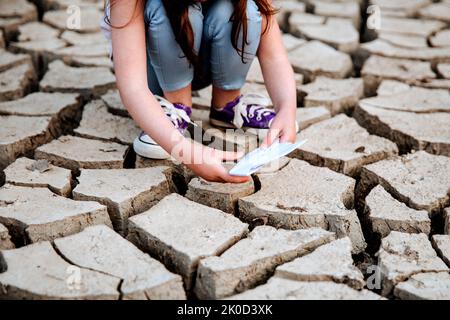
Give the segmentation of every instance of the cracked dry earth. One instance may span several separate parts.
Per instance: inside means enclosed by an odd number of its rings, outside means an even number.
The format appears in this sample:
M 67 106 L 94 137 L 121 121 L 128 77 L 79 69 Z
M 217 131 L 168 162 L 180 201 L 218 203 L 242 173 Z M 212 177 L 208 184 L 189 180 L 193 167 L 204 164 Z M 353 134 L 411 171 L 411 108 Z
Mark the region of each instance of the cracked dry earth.
M 450 299 L 450 1 L 412 0 L 395 1 L 379 0 L 284 0 L 275 2 L 281 9 L 277 17 L 297 80 L 299 136 L 310 141 L 278 162 L 264 167 L 249 183 L 238 185 L 207 183 L 173 160 L 155 161 L 136 156 L 130 146 L 139 131 L 119 99 L 107 44 L 98 27 L 103 1 L 76 0 L 81 9 L 81 29 L 68 31 L 66 25 L 68 0 L 1 0 L 0 11 L 0 298 L 22 299 Z M 250 151 L 256 147 L 260 137 L 249 132 L 225 132 L 209 126 L 208 115 L 211 87 L 194 93 L 194 121 L 203 121 L 204 135 L 194 137 L 213 147 Z M 243 91 L 267 94 L 258 60 L 254 62 Z M 366 27 L 368 5 L 378 5 L 382 12 L 380 29 L 371 30 Z

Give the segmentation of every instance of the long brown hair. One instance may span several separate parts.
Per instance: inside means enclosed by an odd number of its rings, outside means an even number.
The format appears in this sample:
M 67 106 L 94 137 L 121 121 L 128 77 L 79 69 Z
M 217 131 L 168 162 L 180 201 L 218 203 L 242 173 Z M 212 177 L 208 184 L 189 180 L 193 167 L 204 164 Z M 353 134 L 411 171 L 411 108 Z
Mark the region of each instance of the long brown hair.
M 196 67 L 200 68 L 198 53 L 194 49 L 194 33 L 189 18 L 189 6 L 198 1 L 192 0 L 162 0 L 172 27 L 176 40 L 180 46 L 184 54 L 190 63 Z M 234 48 L 240 55 L 243 63 L 245 63 L 245 48 L 249 43 L 247 38 L 248 34 L 247 11 L 247 0 L 232 0 L 234 7 L 234 12 L 230 20 L 232 21 L 232 28 L 231 41 Z M 270 0 L 254 0 L 258 8 L 260 13 L 267 21 L 264 28 L 263 33 L 267 32 L 270 25 L 271 17 L 278 12 L 273 7 Z M 111 0 L 111 6 L 118 0 Z M 242 33 L 242 41 L 239 43 L 240 34 Z M 119 26 L 121 29 L 127 25 Z

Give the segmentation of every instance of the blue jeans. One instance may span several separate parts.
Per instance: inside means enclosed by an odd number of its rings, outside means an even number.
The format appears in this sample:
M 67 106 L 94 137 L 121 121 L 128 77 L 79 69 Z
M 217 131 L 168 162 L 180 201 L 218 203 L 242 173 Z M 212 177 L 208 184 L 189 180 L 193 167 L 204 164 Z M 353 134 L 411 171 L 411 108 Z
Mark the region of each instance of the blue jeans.
M 235 9 L 231 0 L 210 0 L 205 4 L 197 3 L 189 7 L 189 17 L 194 35 L 194 50 L 200 55 L 203 68 L 203 76 L 199 77 L 185 56 L 181 48 L 176 41 L 173 31 L 164 6 L 161 0 L 148 0 L 145 9 L 144 15 L 147 28 L 147 59 L 148 85 L 153 94 L 161 95 L 165 92 L 175 91 L 186 87 L 192 83 L 193 90 L 199 90 L 211 84 L 223 90 L 236 90 L 242 88 L 245 82 L 251 63 L 256 55 L 260 43 L 262 18 L 257 6 L 253 0 L 248 0 L 247 9 L 248 28 L 247 41 L 243 63 L 240 54 L 233 48 L 231 39 L 232 27 L 231 18 Z M 242 40 L 242 33 L 237 45 L 240 47 Z

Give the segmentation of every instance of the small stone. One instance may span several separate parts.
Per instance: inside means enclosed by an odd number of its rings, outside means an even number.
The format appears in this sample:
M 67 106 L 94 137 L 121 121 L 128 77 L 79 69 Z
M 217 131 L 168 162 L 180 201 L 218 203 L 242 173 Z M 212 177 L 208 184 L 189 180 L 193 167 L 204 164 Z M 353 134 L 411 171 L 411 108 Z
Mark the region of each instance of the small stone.
M 31 63 L 31 59 L 29 55 L 21 54 L 14 54 L 2 49 L 0 49 L 0 72 L 2 72 L 9 69 L 20 65 L 26 63 Z
M 114 114 L 122 116 L 129 117 L 128 111 L 126 109 L 122 101 L 118 90 L 116 89 L 111 89 L 105 94 L 101 97 L 103 101 L 106 105 L 108 109 L 108 111 Z
M 450 112 L 450 92 L 446 90 L 434 89 L 428 89 L 416 87 L 410 87 L 406 85 L 406 87 L 390 90 L 394 92 L 387 95 L 385 94 L 377 97 L 365 99 L 360 101 L 360 105 L 385 109 L 421 113 Z M 398 93 L 394 93 L 396 89 Z
M 373 233 L 380 239 L 386 237 L 391 231 L 395 231 L 409 233 L 419 233 L 430 234 L 431 228 L 431 221 L 428 215 L 428 212 L 424 210 L 417 210 L 409 208 L 405 204 L 400 202 L 395 199 L 381 186 L 376 186 L 365 199 L 365 206 L 364 215 L 369 219 L 372 233 Z
M 438 20 L 446 22 L 448 24 L 450 24 L 450 3 L 444 3 L 435 3 L 431 4 L 428 6 L 423 8 L 419 11 L 419 15 L 421 18 Z
M 79 15 L 80 13 L 80 19 L 79 17 L 80 24 L 79 26 L 71 25 L 70 20 L 71 11 L 62 10 L 48 11 L 44 14 L 42 21 L 58 29 L 63 30 L 71 30 L 76 31 L 82 33 L 87 33 L 96 32 L 100 31 L 100 26 L 99 22 L 103 17 L 102 12 L 94 8 L 80 8 Z
M 124 157 L 127 147 L 118 143 L 105 142 L 77 137 L 71 136 L 64 136 L 40 147 L 35 152 L 35 159 L 47 159 L 54 165 L 73 170 L 77 170 L 81 168 L 88 169 L 116 169 L 123 168 Z
M 258 175 L 261 186 L 261 190 L 250 196 L 239 199 L 240 219 L 254 223 L 258 221 L 275 227 L 294 230 L 315 227 L 319 227 L 336 233 L 338 237 L 349 236 L 352 240 L 354 253 L 362 251 L 366 246 L 359 221 L 356 212 L 352 210 L 354 199 L 353 191 L 355 184 L 354 179 L 332 171 L 327 168 L 321 168 L 309 165 L 305 162 L 293 158 L 285 168 L 273 174 L 262 174 Z
M 49 39 L 54 39 L 59 37 L 60 31 L 53 28 L 44 23 L 35 21 L 21 25 L 18 29 L 19 31 L 18 42 L 31 41 Z
M 450 161 L 449 157 L 432 155 L 423 151 L 419 151 L 412 154 L 385 160 L 365 166 L 362 170 L 361 175 L 361 180 L 357 192 L 361 191 L 364 195 L 366 191 L 379 184 L 398 200 L 408 205 L 408 207 L 418 210 L 425 210 L 431 214 L 439 213 L 441 209 L 449 203 L 450 199 L 448 192 L 450 188 L 450 172 L 448 169 L 450 165 Z
M 434 65 L 441 62 L 448 62 L 450 58 L 450 47 L 434 48 L 429 47 L 427 48 L 410 48 L 398 47 L 391 44 L 390 43 L 380 39 L 378 39 L 371 42 L 361 44 L 362 52 L 366 51 L 370 54 L 390 58 L 413 60 L 427 61 Z
M 362 167 L 366 164 L 375 162 L 397 154 L 398 150 L 397 146 L 392 142 L 383 138 L 369 134 L 364 128 L 360 127 L 354 119 L 342 114 L 327 120 L 325 120 L 311 126 L 300 133 L 300 139 L 308 139 L 308 143 L 297 149 L 291 156 L 308 162 L 318 166 L 324 166 L 341 173 L 355 177 L 359 175 Z
M 290 280 L 277 277 L 273 277 L 265 284 L 237 295 L 227 298 L 230 300 L 379 300 L 383 298 L 368 290 L 363 289 L 361 291 L 353 289 L 347 285 L 330 282 L 316 281 L 318 282 L 306 282 Z
M 169 186 L 165 173 L 166 167 L 156 167 L 152 168 L 130 169 L 88 170 L 82 169 L 78 178 L 79 183 L 73 191 L 73 196 L 75 200 L 96 201 L 108 207 L 109 213 L 114 226 L 115 230 L 122 234 L 126 234 L 127 230 L 128 218 L 148 210 L 160 200 L 170 193 Z
M 334 79 L 323 77 L 319 77 L 313 82 L 305 85 L 299 86 L 297 90 L 299 95 L 303 97 L 303 105 L 306 107 L 311 107 L 324 106 L 328 108 L 332 115 L 343 112 L 349 112 L 356 106 L 360 98 L 362 98 L 364 91 L 364 87 L 362 79 L 357 79 L 353 78 L 349 79 Z
M 15 246 L 11 241 L 11 239 L 8 230 L 4 225 L 0 224 L 0 250 L 7 250 L 15 248 Z
M 439 259 L 436 253 L 433 249 L 425 234 L 410 234 L 393 231 L 387 237 L 382 240 L 380 249 L 377 254 L 378 258 L 378 267 L 380 268 L 382 283 L 382 294 L 385 296 L 389 295 L 397 284 L 408 279 L 412 275 L 423 272 L 435 272 L 446 271 L 450 271 L 443 261 Z
M 236 218 L 219 210 L 200 205 L 176 194 L 172 194 L 166 197 L 148 211 L 130 218 L 129 223 L 129 234 L 128 239 L 163 262 L 169 269 L 183 276 L 187 291 L 192 288 L 198 263 L 203 258 L 220 254 L 239 240 L 247 233 L 247 224 L 241 222 Z
M 344 78 L 351 74 L 353 67 L 351 59 L 349 55 L 339 51 L 318 41 L 311 41 L 306 44 L 294 50 L 289 52 L 289 59 L 293 66 L 295 71 L 304 75 L 306 81 L 309 82 L 313 81 L 319 76 L 326 76 L 332 78 Z
M 18 99 L 24 96 L 31 88 L 36 82 L 37 78 L 34 68 L 31 62 L 26 62 L 28 63 L 23 63 L 0 73 L 0 102 Z
M 141 130 L 132 119 L 111 114 L 102 100 L 95 100 L 84 106 L 83 116 L 79 127 L 74 130 L 76 134 L 82 137 L 114 142 L 131 145 L 136 137 L 140 134 Z
M 76 92 L 88 96 L 92 95 L 97 97 L 102 95 L 110 89 L 115 88 L 115 78 L 111 71 L 107 68 L 96 67 L 88 68 L 74 68 L 66 65 L 60 61 L 54 61 L 49 66 L 49 70 L 41 81 L 40 86 L 41 90 L 47 92 Z
M 343 19 L 330 18 L 323 24 L 306 24 L 297 27 L 297 33 L 309 40 L 318 40 L 342 52 L 351 53 L 355 52 L 359 46 L 359 33 L 355 28 L 351 21 Z
M 30 153 L 37 147 L 52 140 L 54 138 L 51 133 L 51 117 L 32 117 L 10 116 L 0 116 L 0 169 L 4 168 L 11 163 L 18 157 Z
M 195 178 L 190 181 L 186 195 L 187 198 L 191 200 L 207 206 L 215 208 L 228 213 L 234 214 L 237 209 L 237 203 L 239 198 L 253 194 L 255 190 L 254 184 L 252 179 L 246 183 L 238 184 L 209 182 L 201 178 Z
M 5 182 L 16 186 L 39 187 L 48 188 L 55 193 L 68 198 L 71 194 L 71 182 L 72 178 L 71 171 L 63 168 L 56 167 L 50 164 L 45 160 L 33 160 L 26 158 L 19 158 L 12 164 L 5 169 Z
M 382 136 L 396 143 L 403 154 L 412 150 L 425 150 L 433 154 L 444 155 L 450 156 L 450 125 L 450 113 L 446 112 L 426 113 L 418 113 L 390 110 L 363 104 L 357 106 L 353 115 L 360 125 L 366 128 L 370 133 Z
M 445 47 L 450 46 L 450 29 L 446 29 L 436 33 L 435 35 L 430 38 L 430 42 L 433 47 Z
M 436 78 L 436 74 L 432 71 L 430 62 L 421 62 L 402 59 L 393 59 L 373 55 L 365 63 L 361 72 L 363 78 L 366 95 L 373 95 L 382 81 L 387 79 L 390 80 L 396 80 L 405 82 L 410 84 L 418 80 L 420 81 L 430 79 Z
M 312 229 L 289 231 L 266 226 L 262 226 L 254 229 L 247 238 L 243 239 L 226 251 L 219 257 L 209 257 L 200 261 L 197 273 L 195 292 L 200 299 L 218 299 L 247 290 L 270 277 L 276 267 L 297 257 L 313 250 L 319 246 L 334 239 L 334 235 L 322 229 Z
M 281 265 L 276 268 L 275 276 L 298 281 L 329 281 L 346 284 L 355 289 L 360 290 L 365 286 L 364 276 L 358 268 L 354 266 L 351 252 L 352 248 L 351 240 L 347 237 L 323 245 L 317 248 L 311 253 L 307 254 L 292 261 Z
M 433 235 L 432 238 L 432 243 L 438 254 L 445 263 L 450 267 L 450 235 Z
M 53 248 L 50 242 L 42 242 L 17 249 L 4 251 L 2 253 L 4 261 L 7 266 L 7 270 L 0 274 L 0 297 L 4 299 L 67 300 L 82 299 L 90 300 L 92 299 L 105 300 L 119 300 L 119 294 L 117 290 L 121 279 L 103 273 L 82 268 L 70 264 L 57 253 Z M 72 277 L 73 283 L 69 281 Z
M 319 106 L 317 107 L 297 108 L 297 121 L 301 130 L 305 129 L 311 125 L 324 120 L 331 118 L 330 112 L 327 107 Z
M 412 275 L 408 280 L 397 285 L 394 290 L 394 295 L 398 298 L 404 300 L 450 300 L 450 274 L 447 272 L 439 272 L 433 273 L 421 273 Z
M 132 299 L 150 300 L 163 299 L 184 299 L 186 298 L 181 277 L 171 273 L 159 262 L 141 251 L 132 244 L 107 227 L 102 225 L 87 227 L 84 231 L 75 235 L 55 240 L 55 246 L 60 253 L 69 261 L 80 267 L 99 272 L 121 279 L 121 283 L 120 290 L 125 300 Z
M 390 43 L 392 45 L 403 47 L 411 49 L 422 48 L 428 48 L 427 38 L 423 36 L 405 35 L 393 33 L 379 33 L 378 38 Z
M 26 167 L 27 170 L 34 171 L 39 171 L 40 173 L 44 173 L 49 171 L 51 169 L 50 164 L 47 160 L 38 160 L 28 164 Z
M 438 72 L 443 78 L 450 79 L 450 63 L 445 63 L 447 64 L 441 63 L 443 64 L 438 64 L 437 68 Z
M 46 188 L 34 188 L 5 185 L 0 190 L 0 223 L 4 224 L 12 232 L 12 236 L 25 244 L 56 239 L 56 238 L 73 234 L 79 232 L 89 225 L 104 224 L 111 226 L 111 222 L 108 215 L 106 207 L 95 202 L 77 201 L 56 195 Z

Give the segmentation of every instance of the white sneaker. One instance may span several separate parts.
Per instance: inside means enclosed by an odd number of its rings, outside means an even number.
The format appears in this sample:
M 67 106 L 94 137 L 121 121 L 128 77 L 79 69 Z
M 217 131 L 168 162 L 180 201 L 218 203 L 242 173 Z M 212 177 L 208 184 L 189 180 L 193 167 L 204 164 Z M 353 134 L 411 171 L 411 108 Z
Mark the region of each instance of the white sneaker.
M 188 107 L 181 104 L 173 104 L 161 97 L 155 96 L 160 104 L 175 127 L 183 135 L 191 122 L 190 117 L 192 110 Z M 133 145 L 134 151 L 140 156 L 147 158 L 161 160 L 170 158 L 170 154 L 167 152 L 148 135 L 144 131 L 134 140 Z
M 136 154 L 143 157 L 153 159 L 159 159 L 161 160 L 170 158 L 170 154 L 168 153 L 149 136 L 145 132 L 141 132 L 141 134 L 134 140 L 133 145 L 134 150 Z

